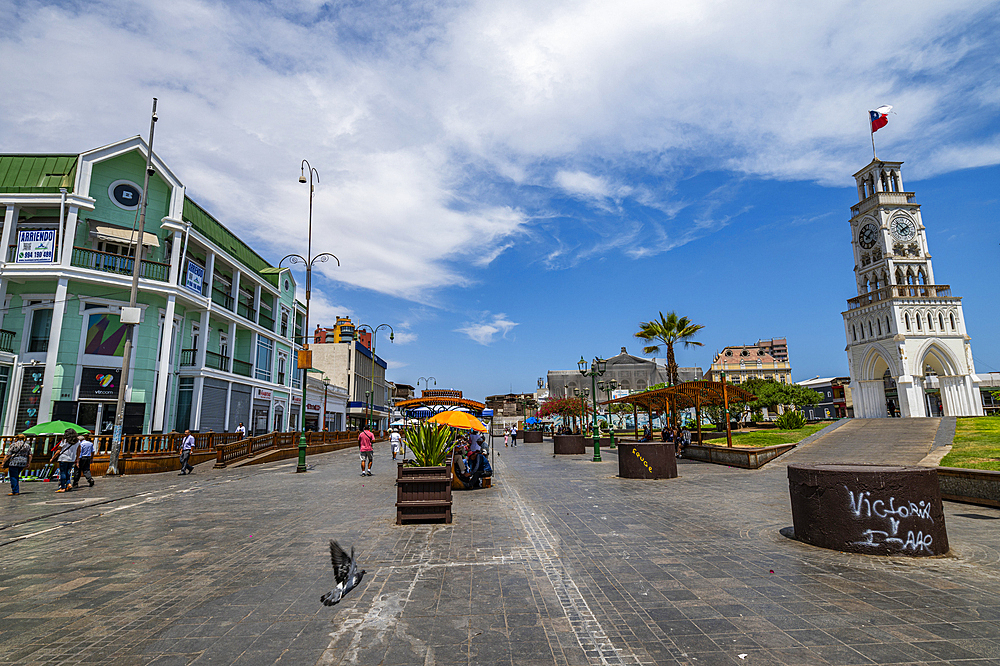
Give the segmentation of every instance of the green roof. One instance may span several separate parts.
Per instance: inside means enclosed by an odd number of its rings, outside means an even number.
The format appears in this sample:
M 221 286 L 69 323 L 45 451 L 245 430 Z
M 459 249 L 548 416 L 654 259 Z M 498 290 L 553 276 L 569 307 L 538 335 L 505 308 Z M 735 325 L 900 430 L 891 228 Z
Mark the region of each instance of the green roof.
M 268 269 L 272 269 L 271 265 L 201 207 L 189 198 L 185 196 L 183 212 L 183 219 L 192 224 L 193 228 L 248 267 L 255 271 L 274 285 L 278 287 L 278 277 L 276 272 L 264 272 Z
M 73 192 L 78 158 L 77 154 L 63 154 L 47 155 L 29 154 L 15 155 L 0 155 L 0 192 L 33 194 L 58 193 L 61 188 L 67 188 L 68 192 Z

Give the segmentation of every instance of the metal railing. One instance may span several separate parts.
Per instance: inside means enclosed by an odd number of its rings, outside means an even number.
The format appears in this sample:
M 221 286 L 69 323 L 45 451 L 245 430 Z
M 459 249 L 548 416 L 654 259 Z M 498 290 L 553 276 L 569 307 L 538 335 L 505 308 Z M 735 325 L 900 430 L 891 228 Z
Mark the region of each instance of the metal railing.
M 232 362 L 232 373 L 248 377 L 252 377 L 253 364 L 233 357 Z
M 0 329 L 0 351 L 10 353 L 14 353 L 13 342 L 16 332 Z
M 180 366 L 185 367 L 194 366 L 196 363 L 197 349 L 182 349 L 180 357 Z
M 891 285 L 848 299 L 849 310 L 855 309 L 876 303 L 896 298 L 951 298 L 951 285 L 908 285 Z
M 208 351 L 206 353 L 206 366 L 211 368 L 228 372 L 229 366 L 229 359 L 225 356 L 219 353 Z
M 132 275 L 134 263 L 134 258 L 90 249 L 82 247 L 73 247 L 71 262 L 72 266 L 123 275 Z M 140 277 L 144 279 L 165 282 L 169 281 L 170 264 L 143 260 L 140 267 Z
M 253 302 L 247 302 L 239 301 L 237 304 L 237 313 L 241 316 L 253 322 L 255 318 L 254 306 Z
M 211 295 L 211 300 L 215 303 L 222 306 L 231 311 L 233 311 L 234 298 L 229 293 L 213 288 Z
M 265 314 L 262 309 L 258 314 L 258 324 L 268 330 L 272 332 L 274 331 L 275 320 L 271 317 Z

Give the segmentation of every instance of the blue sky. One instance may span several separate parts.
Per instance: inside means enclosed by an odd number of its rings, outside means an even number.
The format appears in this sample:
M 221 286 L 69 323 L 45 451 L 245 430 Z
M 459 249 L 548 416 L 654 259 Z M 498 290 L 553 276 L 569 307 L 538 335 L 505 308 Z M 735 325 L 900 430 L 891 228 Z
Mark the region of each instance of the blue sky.
M 921 202 L 937 279 L 963 298 L 978 370 L 1000 370 L 995 268 L 1000 247 L 996 210 L 1000 189 L 1000 8 L 996 2 L 574 2 L 232 2 L 0 2 L 0 72 L 6 91 L 0 102 L 0 151 L 82 151 L 146 131 L 150 98 L 159 97 L 156 149 L 187 185 L 188 193 L 272 261 L 303 248 L 307 193 L 297 182 L 299 161 L 306 157 L 321 174 L 315 204 L 316 251 L 335 252 L 343 266 L 323 266 L 311 302 L 320 324 L 339 315 L 396 328 L 396 343 L 380 338 L 378 352 L 390 362 L 390 379 L 411 383 L 428 374 L 473 396 L 531 389 L 546 370 L 572 368 L 579 357 L 641 349 L 632 335 L 640 322 L 672 309 L 704 325 L 703 348 L 679 352 L 680 363 L 707 367 L 716 348 L 786 335 L 796 379 L 846 373 L 841 311 L 855 293 L 848 221 L 856 195 L 851 174 L 871 160 L 866 111 L 883 104 L 895 105 L 889 125 L 877 133 L 880 158 L 904 161 L 904 183 Z

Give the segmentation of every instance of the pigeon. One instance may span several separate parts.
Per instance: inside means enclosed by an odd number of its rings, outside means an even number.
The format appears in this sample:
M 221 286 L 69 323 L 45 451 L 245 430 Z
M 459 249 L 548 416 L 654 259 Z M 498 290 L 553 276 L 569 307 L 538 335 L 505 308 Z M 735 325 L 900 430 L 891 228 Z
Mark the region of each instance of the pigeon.
M 366 573 L 363 569 L 359 571 L 356 565 L 353 545 L 349 556 L 335 541 L 331 540 L 330 545 L 331 560 L 335 575 L 336 585 L 332 590 L 322 596 L 321 600 L 324 605 L 332 606 L 338 603 L 348 593 L 359 584 Z

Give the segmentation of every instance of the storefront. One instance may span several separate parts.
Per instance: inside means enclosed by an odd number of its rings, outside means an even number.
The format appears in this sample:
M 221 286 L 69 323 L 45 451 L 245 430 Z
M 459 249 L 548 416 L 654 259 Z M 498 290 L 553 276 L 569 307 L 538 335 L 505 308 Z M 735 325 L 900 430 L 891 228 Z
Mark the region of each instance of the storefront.
M 273 425 L 272 430 L 278 432 L 286 430 L 284 421 L 287 408 L 287 397 L 276 397 L 274 401 L 273 410 Z
M 53 420 L 62 420 L 75 423 L 99 435 L 109 435 L 113 434 L 117 408 L 121 368 L 91 367 L 84 366 L 81 370 L 77 400 L 61 400 L 53 402 L 52 415 Z M 123 434 L 141 434 L 144 422 L 146 405 L 139 402 L 128 402 L 125 406 Z M 25 384 L 21 386 L 24 394 Z
M 301 422 L 302 396 L 298 393 L 293 393 L 290 398 L 291 406 L 289 414 L 288 430 L 293 431 L 298 431 L 301 427 Z
M 305 406 L 305 429 L 308 431 L 319 431 L 321 416 L 323 408 L 322 402 L 316 402 L 310 394 L 309 399 Z
M 252 432 L 254 436 L 270 433 L 269 425 L 270 421 L 271 403 L 273 397 L 273 393 L 270 389 L 254 388 L 253 391 L 252 414 Z

